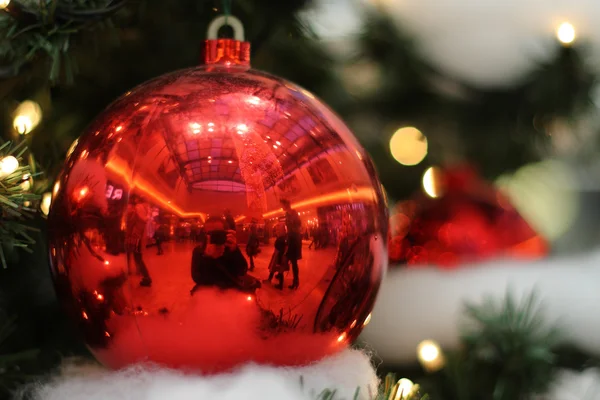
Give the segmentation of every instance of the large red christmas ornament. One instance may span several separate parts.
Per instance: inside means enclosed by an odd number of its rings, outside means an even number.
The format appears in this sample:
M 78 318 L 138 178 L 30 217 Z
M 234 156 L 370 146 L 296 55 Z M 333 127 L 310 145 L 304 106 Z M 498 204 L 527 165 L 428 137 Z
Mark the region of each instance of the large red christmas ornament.
M 72 314 L 93 353 L 104 365 L 115 368 L 149 360 L 171 367 L 211 372 L 222 371 L 248 361 L 288 366 L 308 363 L 343 349 L 357 337 L 369 317 L 387 260 L 386 249 L 388 222 L 384 197 L 369 158 L 340 119 L 310 93 L 282 79 L 249 68 L 249 43 L 231 39 L 207 40 L 204 65 L 158 77 L 125 94 L 96 119 L 71 152 L 56 186 L 49 219 L 51 264 L 59 297 Z
M 447 268 L 452 268 L 460 264 L 481 261 L 492 258 L 510 257 L 515 258 L 536 258 L 545 256 L 548 252 L 548 244 L 520 215 L 503 194 L 481 178 L 469 167 L 459 167 L 441 171 L 434 168 L 426 177 L 428 194 L 420 194 L 413 199 L 398 204 L 392 214 L 390 221 L 390 247 L 389 256 L 390 262 L 399 265 L 418 266 L 437 265 Z

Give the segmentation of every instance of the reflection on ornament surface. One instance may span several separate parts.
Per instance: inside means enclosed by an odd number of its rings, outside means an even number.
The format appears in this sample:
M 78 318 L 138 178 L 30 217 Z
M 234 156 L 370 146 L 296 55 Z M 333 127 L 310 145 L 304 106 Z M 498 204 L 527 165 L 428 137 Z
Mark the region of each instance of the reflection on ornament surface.
M 304 90 L 278 78 L 250 69 L 242 57 L 239 63 L 214 62 L 214 51 L 209 65 L 162 76 L 139 87 L 116 101 L 93 123 L 74 148 L 55 187 L 49 219 L 51 263 L 60 298 L 72 314 L 94 354 L 106 366 L 117 368 L 141 361 L 151 361 L 178 368 L 217 372 L 250 361 L 280 365 L 297 365 L 311 362 L 343 349 L 358 336 L 370 314 L 386 263 L 387 217 L 385 200 L 370 160 L 342 122 L 329 109 Z
M 495 257 L 536 258 L 545 256 L 550 251 L 546 240 L 533 230 L 502 193 L 476 175 L 468 166 L 445 170 L 429 168 L 423 180 L 425 194 L 419 194 L 413 199 L 399 203 L 393 212 L 390 221 L 390 239 L 389 262 L 400 265 L 418 266 L 435 265 L 450 267 L 469 262 L 481 261 Z

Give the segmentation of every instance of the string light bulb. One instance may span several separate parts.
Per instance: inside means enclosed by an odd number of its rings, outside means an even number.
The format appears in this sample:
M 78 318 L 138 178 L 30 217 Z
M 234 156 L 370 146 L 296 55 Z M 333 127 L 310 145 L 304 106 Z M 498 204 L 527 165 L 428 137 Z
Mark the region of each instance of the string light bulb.
M 6 156 L 0 160 L 0 175 L 4 176 L 9 175 L 16 171 L 19 167 L 19 163 L 17 158 L 13 156 Z
M 6 9 L 10 4 L 11 0 L 0 0 L 0 10 Z
M 43 194 L 42 199 L 40 204 L 40 208 L 43 214 L 47 216 L 49 213 L 50 208 L 52 199 L 52 194 L 51 192 L 47 192 Z
M 42 116 L 41 107 L 35 101 L 28 100 L 21 103 L 17 108 L 14 113 L 13 126 L 16 132 L 21 135 L 25 135 L 31 132 L 40 123 Z
M 574 42 L 576 38 L 576 34 L 574 26 L 568 22 L 564 22 L 558 27 L 557 32 L 557 39 L 564 45 L 569 45 Z
M 408 399 L 412 395 L 415 388 L 415 384 L 411 380 L 403 378 L 397 382 L 395 390 L 395 395 L 393 400 L 401 400 Z
M 32 183 L 30 179 L 23 181 L 20 186 L 23 191 L 28 191 L 31 189 Z

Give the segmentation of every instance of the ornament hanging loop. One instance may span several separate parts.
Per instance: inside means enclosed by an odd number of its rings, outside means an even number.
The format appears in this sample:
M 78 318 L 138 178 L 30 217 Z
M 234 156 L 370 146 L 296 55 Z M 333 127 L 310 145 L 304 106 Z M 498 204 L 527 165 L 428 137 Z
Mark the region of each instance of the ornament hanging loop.
M 244 28 L 240 20 L 230 15 L 227 14 L 216 17 L 210 24 L 207 31 L 207 38 L 204 45 L 204 65 L 219 65 L 227 67 L 234 66 L 239 66 L 250 67 L 250 44 L 244 40 Z M 218 31 L 225 25 L 232 27 L 234 34 L 234 39 L 218 39 Z
M 209 24 L 207 32 L 207 40 L 218 40 L 218 33 L 221 28 L 225 26 L 229 26 L 233 29 L 234 35 L 234 39 L 241 42 L 245 41 L 245 34 L 243 25 L 239 19 L 233 16 L 229 15 L 222 15 L 217 17 Z

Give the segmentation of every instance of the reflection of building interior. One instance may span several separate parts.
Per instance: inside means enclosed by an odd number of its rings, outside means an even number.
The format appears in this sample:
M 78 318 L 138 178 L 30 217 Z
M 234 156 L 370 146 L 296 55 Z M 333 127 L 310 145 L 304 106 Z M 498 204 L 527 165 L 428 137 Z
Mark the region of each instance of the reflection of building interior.
M 298 298 L 303 297 L 318 284 L 335 261 L 336 248 L 349 223 L 364 232 L 371 213 L 366 204 L 375 200 L 370 178 L 357 159 L 360 155 L 350 151 L 336 135 L 317 123 L 315 118 L 305 115 L 276 120 L 268 116 L 255 126 L 234 126 L 244 130 L 242 135 L 253 135 L 250 143 L 238 143 L 226 128 L 218 134 L 219 124 L 209 122 L 184 124 L 168 119 L 140 141 L 121 141 L 107 165 L 109 188 L 107 192 L 110 209 L 124 220 L 124 210 L 127 204 L 117 193 L 126 192 L 130 185 L 134 187 L 133 192 L 141 195 L 159 211 L 154 219 L 167 234 L 167 240 L 172 241 L 168 258 L 154 257 L 154 250 L 146 250 L 147 263 L 157 290 L 162 286 L 160 268 L 152 265 L 167 259 L 182 268 L 176 287 L 191 288 L 189 269 L 193 242 L 202 228 L 202 222 L 209 215 L 222 215 L 225 209 L 230 210 L 236 222 L 238 240 L 242 248 L 248 237 L 252 224 L 256 225 L 263 247 L 257 261 L 256 277 L 264 278 L 269 272 L 261 272 L 261 264 L 266 269 L 272 250 L 274 227 L 283 213 L 279 200 L 283 198 L 289 199 L 302 220 L 304 239 L 309 240 L 314 229 L 325 226 L 331 238 L 329 245 L 319 257 L 312 257 L 305 242 L 299 267 L 302 285 Z M 135 151 L 134 144 L 147 160 L 138 160 L 133 167 L 134 173 L 127 169 L 126 157 Z M 262 201 L 249 201 L 253 194 L 262 192 Z M 258 171 L 262 179 L 257 181 L 250 176 Z M 184 126 L 184 132 L 176 131 L 179 126 Z M 203 130 L 210 131 L 211 135 L 202 135 Z M 154 296 L 156 302 L 162 296 Z M 246 185 L 249 179 L 253 185 Z M 258 151 L 260 158 L 254 156 Z

